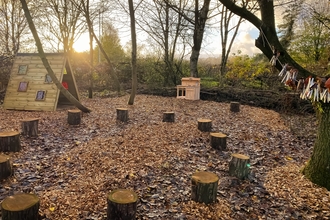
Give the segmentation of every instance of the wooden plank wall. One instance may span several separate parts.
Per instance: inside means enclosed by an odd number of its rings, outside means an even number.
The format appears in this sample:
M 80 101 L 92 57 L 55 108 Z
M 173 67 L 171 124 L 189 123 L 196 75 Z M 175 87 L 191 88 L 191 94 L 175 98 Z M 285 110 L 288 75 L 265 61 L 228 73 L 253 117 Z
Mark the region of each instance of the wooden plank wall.
M 11 74 L 4 101 L 3 105 L 5 109 L 26 110 L 49 111 L 55 111 L 56 109 L 59 95 L 59 91 L 54 83 L 45 83 L 45 78 L 47 71 L 44 67 L 39 56 L 37 55 L 26 54 L 20 55 L 18 54 L 15 59 L 11 72 Z M 65 66 L 66 59 L 65 56 L 57 54 L 51 54 L 46 56 L 57 78 L 62 82 L 63 73 Z M 44 100 L 36 100 L 36 93 L 40 90 L 46 90 L 46 95 Z M 19 92 L 18 89 L 20 82 L 28 82 L 27 92 Z M 20 65 L 28 65 L 27 74 L 18 74 L 18 70 Z

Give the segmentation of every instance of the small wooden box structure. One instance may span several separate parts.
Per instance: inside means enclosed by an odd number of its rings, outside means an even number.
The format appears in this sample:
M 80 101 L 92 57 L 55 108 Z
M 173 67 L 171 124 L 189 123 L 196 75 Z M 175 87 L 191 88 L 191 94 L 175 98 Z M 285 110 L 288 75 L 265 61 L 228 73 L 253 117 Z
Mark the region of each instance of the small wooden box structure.
M 58 105 L 62 105 L 71 104 L 52 81 L 39 56 L 37 53 L 18 53 L 15 58 L 11 71 L 10 77 L 3 105 L 4 109 L 24 110 L 47 111 L 55 111 Z M 75 80 L 68 57 L 61 53 L 47 53 L 46 57 L 56 77 L 62 84 L 75 98 L 79 100 L 79 95 Z
M 189 100 L 199 100 L 200 98 L 200 78 L 188 77 L 181 79 L 181 85 L 178 85 L 177 88 L 177 98 L 181 98 Z

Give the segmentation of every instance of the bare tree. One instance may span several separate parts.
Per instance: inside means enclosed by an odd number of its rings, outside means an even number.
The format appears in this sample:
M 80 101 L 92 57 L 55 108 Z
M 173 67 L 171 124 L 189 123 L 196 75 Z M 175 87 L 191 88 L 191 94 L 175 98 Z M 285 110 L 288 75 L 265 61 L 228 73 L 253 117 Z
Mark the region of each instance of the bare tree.
M 190 75 L 193 77 L 198 77 L 198 61 L 199 57 L 205 29 L 205 26 L 208 18 L 208 14 L 210 10 L 210 4 L 211 0 L 203 0 L 203 4 L 201 6 L 199 0 L 195 0 L 194 7 L 194 11 L 193 15 L 195 17 L 193 18 L 189 16 L 191 15 L 186 13 L 182 14 L 185 19 L 193 25 L 193 42 L 191 54 L 190 59 Z M 168 5 L 174 10 L 178 13 L 182 13 L 182 12 L 178 10 L 178 6 L 174 4 L 170 1 L 168 0 L 163 1 Z
M 274 1 L 256 0 L 260 8 L 261 15 L 261 19 L 249 12 L 247 9 L 235 4 L 232 0 L 218 0 L 223 4 L 231 11 L 247 20 L 255 26 L 260 29 L 261 35 L 256 41 L 256 45 L 270 60 L 273 55 L 272 45 L 282 52 L 284 56 L 279 57 L 282 63 L 289 63 L 296 68 L 301 76 L 306 77 L 310 76 L 313 77 L 316 75 L 306 70 L 294 61 L 280 43 L 275 28 L 275 18 Z M 330 120 L 330 103 L 319 101 L 312 101 L 316 108 L 318 124 L 318 133 L 311 158 L 306 165 L 303 170 L 304 175 L 313 182 L 330 190 L 330 174 L 329 170 L 330 164 L 330 132 L 329 128 Z M 283 70 L 281 65 L 275 65 L 279 70 Z M 264 44 L 266 38 L 268 43 Z
M 114 84 L 118 93 L 120 92 L 120 83 L 116 74 L 116 70 L 114 66 L 106 52 L 103 47 L 98 37 L 95 33 L 93 26 L 93 17 L 95 17 L 95 13 L 92 13 L 91 8 L 90 10 L 89 0 L 81 0 L 78 5 L 77 3 L 76 4 L 76 10 L 79 10 L 83 15 L 85 17 L 89 32 L 90 38 L 91 39 L 93 38 L 96 42 L 100 51 L 106 60 L 108 64 L 110 69 L 109 74 L 111 76 L 115 83 Z M 94 10 L 94 12 L 100 13 L 105 7 L 101 8 L 103 9 Z M 72 2 L 78 2 L 76 0 Z M 92 58 L 91 61 L 92 63 Z
M 128 0 L 129 7 L 130 21 L 131 31 L 132 51 L 131 63 L 132 67 L 132 88 L 130 97 L 128 103 L 129 105 L 133 105 L 137 89 L 137 67 L 136 63 L 137 59 L 137 49 L 136 36 L 135 17 L 135 12 L 133 2 L 133 0 Z
M 22 39 L 22 35 L 27 31 L 28 25 L 24 16 L 24 13 L 20 4 L 19 0 L 2 0 L 0 4 L 0 32 L 2 37 L 0 39 L 0 47 L 3 53 L 9 55 L 15 55 L 19 51 Z
M 188 1 L 179 1 L 176 9 L 179 13 L 171 9 L 172 8 L 161 0 L 156 0 L 151 2 L 145 1 L 141 8 L 139 16 L 136 21 L 138 26 L 147 33 L 151 41 L 149 42 L 150 46 L 156 50 L 159 48 L 160 52 L 159 53 L 164 64 L 166 67 L 159 70 L 164 78 L 164 86 L 177 85 L 178 77 L 181 73 L 181 66 L 185 52 L 185 46 L 189 37 L 189 24 L 183 17 L 184 10 L 188 10 Z
M 224 74 L 225 76 L 227 62 L 231 51 L 232 46 L 235 40 L 241 24 L 245 21 L 242 17 L 237 16 L 223 5 L 219 5 L 220 14 L 220 26 L 221 48 L 221 52 L 222 50 L 221 56 L 220 71 L 220 75 L 219 79 L 220 79 L 219 85 L 222 85 L 222 81 Z M 244 1 L 240 1 L 241 6 L 248 9 L 250 12 L 254 13 L 257 9 L 257 3 L 252 1 L 252 2 L 248 0 L 242 0 Z M 234 0 L 234 2 L 239 2 L 236 0 Z M 235 21 L 235 18 L 237 18 L 237 21 Z
M 73 49 L 74 42 L 79 35 L 86 30 L 86 28 L 81 18 L 81 11 L 76 9 L 81 3 L 80 1 L 64 0 L 42 0 L 41 3 L 41 7 L 43 10 L 43 14 L 39 20 L 40 26 L 45 30 L 42 33 L 43 38 L 48 41 L 48 44 L 52 45 L 52 49 L 58 52 L 70 53 Z

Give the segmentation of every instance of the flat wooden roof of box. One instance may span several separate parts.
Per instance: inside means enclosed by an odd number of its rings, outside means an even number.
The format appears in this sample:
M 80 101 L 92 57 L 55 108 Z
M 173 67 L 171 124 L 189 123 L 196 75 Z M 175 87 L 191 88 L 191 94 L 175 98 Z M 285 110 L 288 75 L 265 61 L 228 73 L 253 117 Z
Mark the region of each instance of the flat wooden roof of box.
M 190 77 L 184 77 L 186 78 L 182 78 L 181 81 L 181 85 L 184 86 L 199 86 L 200 84 L 200 78 Z
M 38 54 L 36 53 L 20 53 L 16 55 L 12 68 L 9 81 L 3 105 L 4 109 L 25 110 L 48 111 L 55 111 L 59 103 L 60 104 L 69 104 L 68 100 L 64 97 L 48 75 L 46 70 Z M 79 100 L 79 95 L 74 76 L 68 58 L 62 53 L 47 53 L 46 57 L 57 78 L 69 91 L 75 98 Z

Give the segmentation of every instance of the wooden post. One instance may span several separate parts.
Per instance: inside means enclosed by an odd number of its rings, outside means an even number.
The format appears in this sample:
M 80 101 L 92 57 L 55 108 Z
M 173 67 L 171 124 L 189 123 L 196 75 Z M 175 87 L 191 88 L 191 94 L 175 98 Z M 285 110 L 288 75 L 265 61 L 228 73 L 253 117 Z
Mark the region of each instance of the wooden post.
M 173 112 L 164 112 L 163 115 L 163 122 L 174 122 L 175 120 L 175 113 Z
M 198 119 L 198 129 L 203 132 L 207 132 L 211 131 L 212 127 L 212 121 L 208 119 Z
M 128 109 L 126 108 L 118 108 L 116 109 L 117 113 L 117 120 L 124 122 L 127 122 L 128 120 Z
M 0 151 L 5 152 L 16 152 L 20 151 L 21 147 L 20 140 L 20 133 L 16 131 L 11 131 L 7 132 L 0 132 Z
M 0 180 L 6 179 L 7 177 L 11 176 L 12 172 L 12 168 L 9 157 L 6 155 L 1 155 L 0 153 Z
M 2 213 L 2 220 L 36 220 L 38 219 L 38 215 L 40 202 L 38 197 L 34 194 L 23 193 L 19 193 L 12 196 L 9 196 L 4 199 L 1 205 Z
M 137 202 L 138 197 L 136 193 L 130 190 L 124 189 L 118 189 L 111 192 L 110 193 L 107 198 L 107 220 L 136 220 Z
M 234 176 L 240 179 L 245 179 L 248 175 L 250 171 L 250 160 L 249 156 L 244 155 L 240 154 L 232 154 L 232 158 L 229 164 L 229 175 Z
M 38 124 L 39 118 L 29 118 L 21 121 L 21 124 L 22 134 L 27 136 L 32 137 L 38 136 Z
M 227 135 L 226 135 L 222 133 L 210 133 L 210 141 L 212 148 L 220 150 L 225 150 L 226 148 L 226 141 Z
M 81 111 L 79 110 L 68 110 L 68 124 L 73 125 L 79 125 L 81 121 Z
M 191 196 L 194 201 L 207 204 L 215 202 L 217 194 L 218 182 L 219 179 L 217 175 L 213 173 L 204 171 L 199 171 L 201 172 L 197 172 L 192 175 L 192 185 Z
M 230 111 L 233 112 L 239 112 L 240 110 L 240 103 L 238 102 L 230 102 Z

